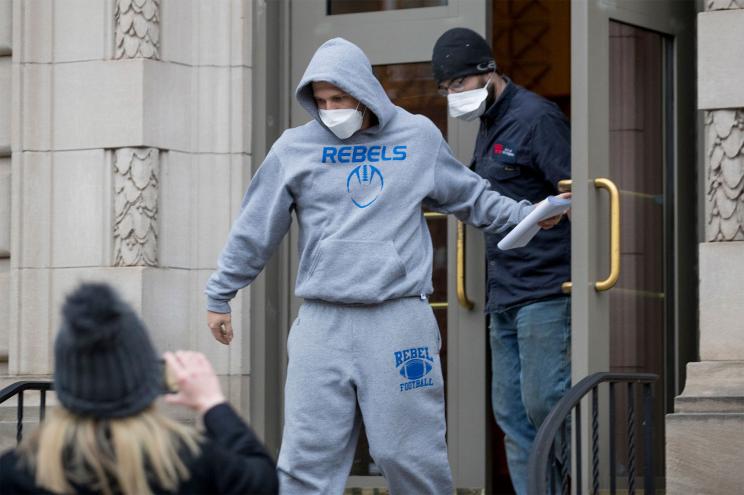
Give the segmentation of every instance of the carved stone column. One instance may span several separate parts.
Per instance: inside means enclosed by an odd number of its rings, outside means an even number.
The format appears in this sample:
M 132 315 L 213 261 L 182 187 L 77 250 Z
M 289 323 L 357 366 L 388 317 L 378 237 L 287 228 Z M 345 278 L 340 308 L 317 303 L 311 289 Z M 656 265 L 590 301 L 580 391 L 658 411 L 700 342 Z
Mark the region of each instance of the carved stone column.
M 724 109 L 705 112 L 707 182 L 706 187 L 706 240 L 710 242 L 725 241 L 744 241 L 744 109 Z
M 158 266 L 157 248 L 158 232 L 157 225 L 159 178 L 159 151 L 155 148 L 124 148 L 116 150 L 114 158 L 114 266 Z
M 160 35 L 159 0 L 116 0 L 115 21 L 116 26 L 115 35 L 115 59 L 121 59 L 144 58 L 159 59 Z
M 121 148 L 114 151 L 114 206 L 115 210 L 113 266 L 158 266 L 158 230 L 159 150 L 155 148 Z M 159 60 L 160 34 L 159 0 L 116 0 L 115 17 L 115 59 L 145 58 Z
M 705 0 L 706 12 L 698 15 L 698 108 L 704 112 L 705 138 L 705 241 L 699 245 L 700 362 L 689 363 L 684 392 L 675 399 L 675 413 L 667 416 L 667 494 L 710 493 L 739 493 L 744 485 L 744 470 L 738 468 L 744 456 L 744 109 L 744 87 L 740 82 L 744 74 L 741 51 L 744 41 L 744 0 Z

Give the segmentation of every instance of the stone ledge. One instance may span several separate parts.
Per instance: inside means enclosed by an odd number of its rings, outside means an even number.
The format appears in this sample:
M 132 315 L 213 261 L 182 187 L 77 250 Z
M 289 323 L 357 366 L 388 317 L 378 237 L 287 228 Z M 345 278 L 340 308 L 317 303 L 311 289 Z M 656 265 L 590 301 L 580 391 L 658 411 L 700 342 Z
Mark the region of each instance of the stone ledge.
M 687 364 L 687 380 L 683 393 L 675 399 L 675 412 L 744 412 L 744 361 L 705 361 Z
M 744 413 L 744 397 L 739 396 L 731 397 L 723 397 L 721 396 L 715 397 L 680 396 L 675 399 L 675 413 L 708 413 L 712 411 L 719 413 Z

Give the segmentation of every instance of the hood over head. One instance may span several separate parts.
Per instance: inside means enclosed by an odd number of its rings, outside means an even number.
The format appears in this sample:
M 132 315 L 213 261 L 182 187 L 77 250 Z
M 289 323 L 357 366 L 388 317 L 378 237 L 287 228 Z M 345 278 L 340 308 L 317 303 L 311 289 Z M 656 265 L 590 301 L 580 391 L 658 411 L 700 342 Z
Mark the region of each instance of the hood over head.
M 370 62 L 362 50 L 354 44 L 342 38 L 335 38 L 327 41 L 316 50 L 296 90 L 296 97 L 301 106 L 319 123 L 326 128 L 319 116 L 319 112 L 313 96 L 312 81 L 326 81 L 338 87 L 361 102 L 365 106 L 377 117 L 378 125 L 367 130 L 379 133 L 392 118 L 395 113 L 395 107 L 374 75 Z

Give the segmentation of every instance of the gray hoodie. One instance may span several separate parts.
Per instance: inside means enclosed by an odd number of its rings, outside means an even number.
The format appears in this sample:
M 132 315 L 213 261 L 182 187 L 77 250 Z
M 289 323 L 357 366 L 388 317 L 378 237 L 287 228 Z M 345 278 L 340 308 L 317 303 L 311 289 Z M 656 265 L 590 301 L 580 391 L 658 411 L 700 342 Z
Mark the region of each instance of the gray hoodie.
M 408 296 L 426 296 L 432 292 L 432 243 L 422 208 L 453 214 L 463 221 L 490 232 L 500 232 L 518 223 L 532 209 L 528 201 L 518 203 L 487 188 L 490 184 L 457 161 L 437 127 L 424 116 L 414 115 L 393 104 L 372 72 L 371 64 L 361 49 L 344 39 L 338 38 L 326 42 L 315 52 L 296 91 L 296 98 L 314 119 L 304 125 L 286 130 L 273 146 L 251 182 L 218 263 L 218 268 L 207 283 L 208 310 L 221 313 L 230 312 L 229 301 L 258 275 L 290 227 L 293 209 L 299 223 L 298 251 L 299 263 L 295 292 L 298 297 L 348 304 L 372 304 Z M 340 141 L 321 121 L 311 88 L 312 81 L 329 81 L 361 102 L 377 119 L 377 124 Z

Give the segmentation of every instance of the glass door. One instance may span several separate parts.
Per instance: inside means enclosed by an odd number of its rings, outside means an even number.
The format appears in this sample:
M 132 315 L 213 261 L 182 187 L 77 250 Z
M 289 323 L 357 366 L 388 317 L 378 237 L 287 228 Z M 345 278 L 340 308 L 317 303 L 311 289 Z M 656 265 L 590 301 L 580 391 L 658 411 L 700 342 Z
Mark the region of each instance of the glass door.
M 292 86 L 296 85 L 316 48 L 330 38 L 340 36 L 360 46 L 370 59 L 375 73 L 393 102 L 411 112 L 427 116 L 438 126 L 461 161 L 468 164 L 477 131 L 477 124 L 465 125 L 447 118 L 446 99 L 439 96 L 431 74 L 430 59 L 434 43 L 443 32 L 452 27 L 465 26 L 485 34 L 486 22 L 486 0 L 296 0 L 291 3 L 290 40 Z M 443 338 L 441 354 L 447 402 L 448 444 L 455 485 L 459 488 L 482 489 L 486 487 L 486 451 L 485 414 L 487 410 L 485 321 L 482 312 L 485 295 L 482 235 L 478 232 L 462 226 L 453 218 L 431 212 L 425 212 L 434 247 L 433 274 L 434 292 L 430 298 Z M 385 483 L 369 454 L 363 434 L 357 449 L 348 486 L 352 488 L 383 487 Z M 306 112 L 292 101 L 290 125 L 296 126 L 309 120 Z M 292 317 L 296 314 L 300 301 L 294 300 L 291 305 Z M 297 259 L 291 259 L 290 274 L 296 273 Z M 297 237 L 294 229 L 290 234 L 290 243 Z
M 679 135 L 693 123 L 691 78 L 694 3 L 668 0 L 649 2 L 592 0 L 572 3 L 572 180 L 573 200 L 572 223 L 572 281 L 564 286 L 572 292 L 572 358 L 574 382 L 596 371 L 648 372 L 660 375 L 654 391 L 656 396 L 654 461 L 657 476 L 663 476 L 664 414 L 681 386 L 678 362 L 687 326 L 687 308 L 679 304 L 695 289 L 685 285 L 692 260 L 678 248 L 687 242 L 688 228 L 679 218 L 694 218 L 694 201 L 684 195 L 691 184 L 686 169 L 693 166 L 694 142 Z M 616 450 L 617 472 L 622 475 L 626 466 L 624 450 Z M 587 425 L 582 425 L 583 452 L 590 452 Z M 584 481 L 589 480 L 587 465 L 589 456 L 584 456 Z M 628 433 L 619 422 L 616 433 L 624 438 Z

